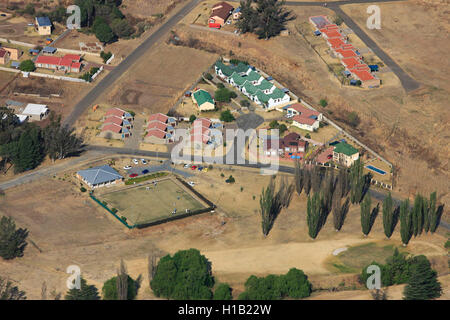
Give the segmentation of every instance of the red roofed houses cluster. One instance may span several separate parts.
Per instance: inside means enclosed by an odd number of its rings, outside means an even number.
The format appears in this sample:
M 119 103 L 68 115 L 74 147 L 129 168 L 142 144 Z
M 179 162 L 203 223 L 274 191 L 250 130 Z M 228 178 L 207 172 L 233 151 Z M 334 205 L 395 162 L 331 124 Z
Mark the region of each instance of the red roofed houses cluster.
M 112 108 L 107 110 L 104 118 L 100 136 L 105 138 L 112 139 L 124 139 L 130 137 L 131 135 L 130 129 L 133 127 L 132 122 L 134 118 L 130 113 L 119 108 Z
M 309 21 L 313 24 L 316 29 L 317 34 L 321 34 L 326 40 L 328 45 L 333 53 L 340 59 L 346 70 L 350 72 L 353 77 L 361 81 L 361 86 L 367 88 L 377 87 L 380 86 L 380 79 L 376 78 L 370 71 L 369 66 L 363 62 L 358 51 L 352 44 L 348 43 L 345 37 L 341 33 L 338 26 L 330 23 L 326 16 L 314 16 L 309 18 Z
M 59 71 L 68 72 L 72 72 L 76 73 L 80 72 L 81 68 L 81 61 L 80 63 L 81 57 L 78 55 L 71 54 L 67 54 L 63 57 L 49 56 L 40 56 L 36 59 L 35 63 L 36 67 L 41 68 L 51 69 Z
M 158 144 L 165 144 L 174 142 L 175 127 L 177 123 L 175 118 L 165 115 L 161 113 L 151 114 L 147 122 L 146 131 L 147 133 L 144 139 L 144 142 Z

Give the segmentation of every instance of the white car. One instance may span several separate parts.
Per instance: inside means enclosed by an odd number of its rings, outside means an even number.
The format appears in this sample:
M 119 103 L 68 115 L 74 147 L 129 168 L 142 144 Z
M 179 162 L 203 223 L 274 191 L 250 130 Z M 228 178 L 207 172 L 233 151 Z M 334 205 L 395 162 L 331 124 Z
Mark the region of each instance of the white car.
M 191 166 L 189 164 L 185 164 L 184 167 L 185 168 L 189 168 Z
M 189 181 L 188 184 L 192 187 L 196 186 L 194 185 L 196 184 L 192 181 Z
M 123 167 L 124 170 L 128 170 L 132 168 L 132 167 L 128 165 Z
M 147 164 L 147 161 L 145 159 L 141 159 L 142 164 Z
M 136 159 L 134 159 L 132 160 L 134 164 L 138 165 L 139 163 L 140 162 Z

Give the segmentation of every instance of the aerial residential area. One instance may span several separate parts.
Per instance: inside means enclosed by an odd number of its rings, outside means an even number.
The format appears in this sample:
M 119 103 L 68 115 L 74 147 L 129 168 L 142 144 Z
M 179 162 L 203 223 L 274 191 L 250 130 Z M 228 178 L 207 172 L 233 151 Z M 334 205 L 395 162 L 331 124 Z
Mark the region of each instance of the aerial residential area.
M 172 300 L 164 312 L 178 316 L 196 315 L 205 318 L 233 317 L 213 309 L 225 300 L 237 307 L 257 299 L 268 308 L 267 319 L 279 318 L 283 309 L 272 301 L 281 299 L 290 309 L 300 300 L 450 300 L 449 129 L 449 75 L 448 2 L 424 0 L 304 1 L 251 0 L 233 1 L 196 0 L 11 0 L 0 3 L 0 300 L 137 300 Z M 175 303 L 180 300 L 204 300 L 204 308 Z

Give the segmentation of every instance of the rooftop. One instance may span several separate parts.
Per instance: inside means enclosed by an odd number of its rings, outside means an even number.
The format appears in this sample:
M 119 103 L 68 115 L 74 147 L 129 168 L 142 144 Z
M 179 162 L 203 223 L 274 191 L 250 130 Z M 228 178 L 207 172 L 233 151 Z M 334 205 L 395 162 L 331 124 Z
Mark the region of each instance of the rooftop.
M 116 170 L 107 165 L 100 166 L 91 168 L 84 170 L 78 171 L 77 174 L 81 176 L 85 180 L 92 185 L 104 183 L 124 178 L 116 171 Z
M 40 114 L 45 113 L 48 111 L 48 107 L 46 105 L 40 104 L 35 104 L 29 103 L 31 104 L 27 104 L 27 105 L 23 111 L 22 114 L 27 115 L 42 115 Z
M 47 17 L 36 17 L 36 19 L 38 26 L 44 27 L 45 26 L 50 26 L 52 25 L 50 19 Z

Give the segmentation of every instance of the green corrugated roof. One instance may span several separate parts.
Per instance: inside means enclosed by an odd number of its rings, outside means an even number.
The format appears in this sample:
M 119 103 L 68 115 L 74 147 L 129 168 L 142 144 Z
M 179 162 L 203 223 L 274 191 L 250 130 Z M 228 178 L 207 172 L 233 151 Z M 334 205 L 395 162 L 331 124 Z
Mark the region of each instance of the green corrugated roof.
M 224 64 L 220 61 L 219 61 L 217 62 L 216 62 L 215 66 L 222 71 L 223 74 L 228 77 L 232 75 L 234 71 L 232 68 Z
M 277 99 L 282 99 L 285 95 L 285 94 L 281 89 L 277 88 L 275 88 L 273 92 L 269 95 L 270 98 Z
M 258 73 L 254 71 L 251 71 L 245 78 L 246 80 L 251 81 L 255 81 L 260 79 L 261 77 L 262 76 Z
M 206 102 L 210 102 L 210 103 L 214 104 L 214 101 L 210 94 L 206 91 L 202 89 L 195 91 L 193 94 L 196 101 L 199 106 L 200 106 Z
M 241 62 L 234 68 L 233 69 L 234 71 L 238 73 L 242 73 L 247 72 L 247 71 L 250 67 L 248 65 Z
M 257 93 L 256 92 L 256 96 L 257 96 L 259 101 L 262 103 L 266 103 L 268 102 L 270 97 L 261 91 L 259 89 Z
M 234 83 L 240 86 L 244 84 L 246 80 L 245 78 L 240 76 L 235 72 L 231 77 L 233 79 Z
M 251 95 L 254 95 L 258 90 L 257 88 L 248 81 L 246 81 L 243 87 L 244 87 L 247 93 Z
M 273 87 L 273 84 L 268 81 L 265 79 L 263 79 L 260 85 L 256 85 L 257 88 L 264 91 L 265 90 L 267 90 Z
M 352 146 L 345 142 L 341 142 L 337 144 L 334 149 L 334 152 L 339 153 L 346 154 L 344 155 L 350 156 L 356 153 L 358 153 L 358 150 Z

